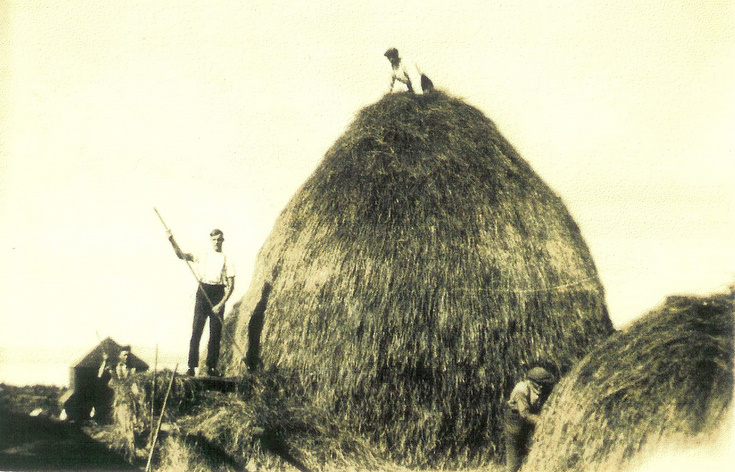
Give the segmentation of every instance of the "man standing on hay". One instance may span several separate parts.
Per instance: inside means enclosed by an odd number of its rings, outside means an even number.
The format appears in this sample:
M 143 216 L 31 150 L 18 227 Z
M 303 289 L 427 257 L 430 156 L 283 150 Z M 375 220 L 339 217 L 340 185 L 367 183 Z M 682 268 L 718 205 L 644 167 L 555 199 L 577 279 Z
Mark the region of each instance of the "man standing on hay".
M 198 288 L 196 296 L 192 334 L 189 350 L 187 375 L 193 376 L 199 363 L 199 346 L 205 323 L 209 318 L 209 329 L 210 333 L 206 363 L 206 374 L 210 376 L 220 376 L 217 368 L 225 304 L 234 289 L 235 267 L 222 251 L 222 247 L 224 239 L 223 232 L 217 228 L 210 232 L 210 239 L 213 248 L 201 254 L 184 253 L 174 239 L 170 229 L 166 232 L 178 258 L 197 264 L 196 274 L 198 279 Z
M 554 376 L 543 367 L 534 367 L 527 374 L 527 378 L 516 384 L 510 396 L 505 422 L 506 446 L 506 466 L 508 472 L 516 472 L 519 468 L 528 451 L 529 442 L 539 418 L 539 413 L 555 382 Z
M 390 62 L 392 67 L 392 78 L 389 93 L 394 92 L 395 86 L 397 81 L 406 85 L 410 93 L 420 94 L 433 90 L 433 83 L 425 74 L 421 73 L 416 64 L 400 58 L 397 48 L 390 48 L 384 54 Z

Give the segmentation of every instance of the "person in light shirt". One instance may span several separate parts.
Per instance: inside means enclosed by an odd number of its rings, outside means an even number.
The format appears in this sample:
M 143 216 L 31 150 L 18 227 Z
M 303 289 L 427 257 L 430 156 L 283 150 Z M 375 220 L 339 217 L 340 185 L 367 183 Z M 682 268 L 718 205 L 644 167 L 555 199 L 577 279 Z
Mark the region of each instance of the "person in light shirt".
M 122 380 L 127 378 L 136 372 L 136 369 L 128 366 L 131 349 L 130 345 L 126 345 L 121 347 L 117 363 L 110 362 L 108 353 L 103 350 L 103 360 L 98 370 L 97 381 L 95 385 L 94 400 L 94 405 L 90 415 L 96 421 L 101 424 L 109 424 L 111 421 L 112 406 L 114 398 L 114 392 L 108 385 L 111 379 Z
M 415 63 L 401 58 L 396 48 L 391 48 L 386 51 L 384 55 L 390 62 L 392 69 L 392 75 L 389 93 L 396 91 L 396 82 L 403 83 L 407 88 L 409 92 L 420 95 L 426 92 L 433 90 L 433 84 L 429 78 L 419 70 Z
M 527 453 L 530 440 L 538 420 L 541 409 L 555 383 L 554 375 L 542 367 L 534 367 L 528 371 L 526 378 L 516 384 L 510 395 L 505 421 L 506 449 L 506 471 L 515 472 L 520 468 L 521 464 Z
M 166 232 L 178 258 L 197 264 L 195 271 L 199 281 L 199 285 L 196 295 L 192 333 L 189 350 L 187 375 L 193 376 L 199 363 L 199 347 L 205 323 L 209 318 L 209 338 L 206 363 L 206 374 L 212 376 L 220 376 L 217 368 L 225 304 L 234 290 L 235 267 L 222 250 L 224 239 L 223 232 L 217 228 L 210 232 L 211 249 L 201 254 L 184 253 L 179 247 L 170 231 Z

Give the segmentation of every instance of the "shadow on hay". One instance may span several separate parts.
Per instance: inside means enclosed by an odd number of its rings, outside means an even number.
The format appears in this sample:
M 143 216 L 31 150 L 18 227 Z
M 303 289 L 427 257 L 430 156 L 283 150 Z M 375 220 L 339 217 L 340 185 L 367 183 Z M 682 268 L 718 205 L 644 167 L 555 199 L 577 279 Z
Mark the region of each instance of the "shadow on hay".
M 209 440 L 201 434 L 194 435 L 185 435 L 182 441 L 201 457 L 205 458 L 208 465 L 215 467 L 229 466 L 236 470 L 244 470 L 245 466 L 225 451 L 225 449 Z
M 198 467 L 207 462 L 211 468 L 231 467 L 241 471 L 251 460 L 278 469 L 288 465 L 302 471 L 314 470 L 325 464 L 336 464 L 341 467 L 353 464 L 379 464 L 373 449 L 357 433 L 337 422 L 328 413 L 312 406 L 306 401 L 303 391 L 293 379 L 280 372 L 271 370 L 253 375 L 246 375 L 238 381 L 236 389 L 226 392 L 206 390 L 196 379 L 176 378 L 164 415 L 165 432 L 154 455 L 153 465 L 168 467 Z M 157 421 L 162 400 L 158 393 L 151 398 L 152 375 L 144 374 L 116 387 L 115 427 L 118 449 L 129 457 L 140 456 L 142 450 L 148 451 L 148 440 L 152 425 L 150 409 L 152 401 Z M 170 373 L 162 374 L 157 384 L 165 384 Z

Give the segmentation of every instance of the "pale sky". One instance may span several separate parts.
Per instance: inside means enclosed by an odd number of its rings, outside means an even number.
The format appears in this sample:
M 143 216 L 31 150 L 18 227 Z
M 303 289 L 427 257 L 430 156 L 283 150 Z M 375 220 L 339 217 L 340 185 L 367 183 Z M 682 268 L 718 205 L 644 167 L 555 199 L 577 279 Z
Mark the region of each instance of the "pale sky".
M 362 107 L 375 103 L 388 90 L 390 67 L 382 52 L 393 45 L 416 62 L 438 87 L 483 111 L 550 187 L 560 195 L 577 222 L 598 266 L 613 323 L 620 328 L 659 304 L 670 294 L 723 292 L 735 279 L 735 4 L 730 1 L 417 1 L 307 2 L 261 1 L 48 1 L 40 2 L 1 1 L 0 85 L 0 300 L 0 346 L 94 346 L 97 336 L 185 353 L 190 335 L 195 282 L 185 264 L 176 258 L 152 209 L 157 206 L 185 251 L 207 247 L 209 230 L 217 226 L 225 232 L 225 249 L 237 266 L 236 290 L 227 309 L 247 291 L 256 255 L 281 210 Z

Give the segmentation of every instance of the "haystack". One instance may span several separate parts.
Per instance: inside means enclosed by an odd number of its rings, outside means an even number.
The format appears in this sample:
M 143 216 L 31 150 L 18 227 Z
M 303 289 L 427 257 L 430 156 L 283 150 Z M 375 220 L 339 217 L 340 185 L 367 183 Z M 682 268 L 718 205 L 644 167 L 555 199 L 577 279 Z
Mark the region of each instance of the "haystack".
M 616 334 L 579 364 L 555 389 L 549 400 L 524 471 L 611 471 L 626 470 L 641 449 L 649 452 L 683 439 L 690 446 L 699 439 L 709 440 L 719 432 L 733 393 L 733 293 L 706 297 L 670 297 L 664 305 L 654 310 L 622 332 Z
M 258 256 L 252 284 L 226 327 L 237 340 L 249 341 L 249 365 L 285 370 L 311 392 L 314 403 L 347 420 L 400 462 L 409 465 L 461 463 L 487 460 L 500 452 L 503 400 L 530 363 L 546 361 L 563 373 L 613 331 L 596 268 L 579 230 L 560 198 L 541 180 L 481 111 L 440 91 L 425 95 L 391 94 L 361 111 L 343 136 L 329 149 L 320 165 L 283 210 Z M 242 364 L 238 351 L 223 355 L 230 374 L 241 372 Z

